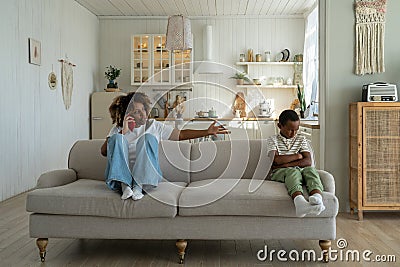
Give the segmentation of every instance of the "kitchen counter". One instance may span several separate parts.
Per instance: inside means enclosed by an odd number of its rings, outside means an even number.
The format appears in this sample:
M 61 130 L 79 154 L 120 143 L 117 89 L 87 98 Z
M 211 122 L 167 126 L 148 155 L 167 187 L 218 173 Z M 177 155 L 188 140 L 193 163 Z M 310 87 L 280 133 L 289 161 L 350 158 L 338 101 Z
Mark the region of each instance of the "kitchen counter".
M 301 120 L 300 125 L 301 126 L 308 128 L 315 129 L 320 129 L 320 126 L 319 121 L 315 120 Z
M 184 118 L 179 120 L 175 118 L 156 118 L 157 121 L 207 121 L 211 121 L 215 120 L 222 121 L 271 121 L 276 121 L 279 119 L 275 118 L 264 118 L 260 117 L 238 118 L 227 117 L 215 118 L 200 118 L 194 117 L 196 118 Z M 320 129 L 319 121 L 317 120 L 301 120 L 300 125 L 301 126 L 314 129 Z
M 234 118 L 230 117 L 212 118 L 200 118 L 194 117 L 196 118 L 187 118 L 179 119 L 179 120 L 175 118 L 156 118 L 157 121 L 201 121 L 211 121 L 215 120 L 222 121 L 274 121 L 277 119 L 275 118 Z

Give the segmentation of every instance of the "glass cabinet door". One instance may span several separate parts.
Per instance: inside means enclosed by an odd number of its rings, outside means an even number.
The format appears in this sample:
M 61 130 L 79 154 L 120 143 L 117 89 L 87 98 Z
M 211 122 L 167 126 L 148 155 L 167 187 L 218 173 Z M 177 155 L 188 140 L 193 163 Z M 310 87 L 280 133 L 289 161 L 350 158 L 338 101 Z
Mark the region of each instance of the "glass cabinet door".
M 144 83 L 162 85 L 180 84 L 187 83 L 192 81 L 192 51 L 190 50 L 180 51 L 173 53 L 165 49 L 166 36 L 161 34 L 145 34 L 141 35 L 132 35 L 131 60 L 131 85 L 140 85 Z
M 133 64 L 131 72 L 132 72 L 131 79 L 132 79 L 131 84 L 139 84 L 143 83 L 147 81 L 151 75 L 151 66 L 150 47 L 150 39 L 148 35 L 139 35 L 133 37 L 132 44 L 132 60 Z
M 166 39 L 165 35 L 155 35 L 153 41 L 153 59 L 154 75 L 152 81 L 154 83 L 170 83 L 171 80 L 169 66 L 170 68 L 170 53 L 165 48 L 165 43 Z
M 190 50 L 185 50 L 183 51 L 178 51 L 173 53 L 173 58 L 174 74 L 173 72 L 174 83 L 177 84 L 186 83 L 191 82 L 192 78 L 191 64 L 192 58 L 192 51 Z

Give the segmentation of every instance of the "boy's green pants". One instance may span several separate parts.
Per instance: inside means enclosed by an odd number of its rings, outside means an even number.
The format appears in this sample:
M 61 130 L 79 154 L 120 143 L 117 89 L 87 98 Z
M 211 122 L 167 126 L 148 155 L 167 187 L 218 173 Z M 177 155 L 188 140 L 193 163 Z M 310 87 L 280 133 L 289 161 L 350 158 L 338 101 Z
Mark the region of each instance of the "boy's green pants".
M 306 167 L 302 168 L 298 167 L 288 167 L 286 168 L 282 168 L 274 170 L 271 177 L 271 180 L 285 183 L 285 185 L 290 195 L 297 191 L 303 192 L 302 184 L 305 184 L 308 192 L 316 189 L 322 192 L 323 190 L 323 186 L 320 179 L 319 175 L 317 171 L 314 167 Z

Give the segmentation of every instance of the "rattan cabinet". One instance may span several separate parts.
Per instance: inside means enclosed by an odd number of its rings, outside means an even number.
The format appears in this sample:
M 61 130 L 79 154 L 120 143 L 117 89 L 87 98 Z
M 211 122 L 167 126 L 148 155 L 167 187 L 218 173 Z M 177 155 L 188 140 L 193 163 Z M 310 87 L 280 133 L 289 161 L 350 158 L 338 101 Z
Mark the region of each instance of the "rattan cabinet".
M 350 122 L 350 183 L 349 188 L 350 208 L 352 215 L 357 208 L 359 221 L 363 219 L 363 211 L 392 210 L 400 210 L 400 103 L 384 103 L 359 102 L 355 103 L 351 103 L 349 108 Z

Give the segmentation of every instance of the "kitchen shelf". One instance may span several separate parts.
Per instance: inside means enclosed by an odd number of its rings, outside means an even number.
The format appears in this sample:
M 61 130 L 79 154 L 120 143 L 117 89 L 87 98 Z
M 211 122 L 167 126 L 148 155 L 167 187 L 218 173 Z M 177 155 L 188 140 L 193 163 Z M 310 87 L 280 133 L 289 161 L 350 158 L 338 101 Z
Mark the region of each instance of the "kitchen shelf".
M 251 77 L 253 73 L 259 73 L 262 67 L 266 67 L 272 71 L 270 72 L 277 73 L 286 73 L 285 77 L 286 76 L 293 77 L 293 86 L 285 86 L 287 85 L 276 87 L 278 86 L 262 86 L 262 88 L 283 88 L 292 89 L 297 88 L 296 84 L 302 84 L 302 74 L 303 62 L 236 62 L 235 64 L 238 66 L 242 66 L 246 68 L 246 73 Z M 267 71 L 264 68 L 263 71 Z M 278 76 L 282 76 L 284 75 L 280 75 Z

